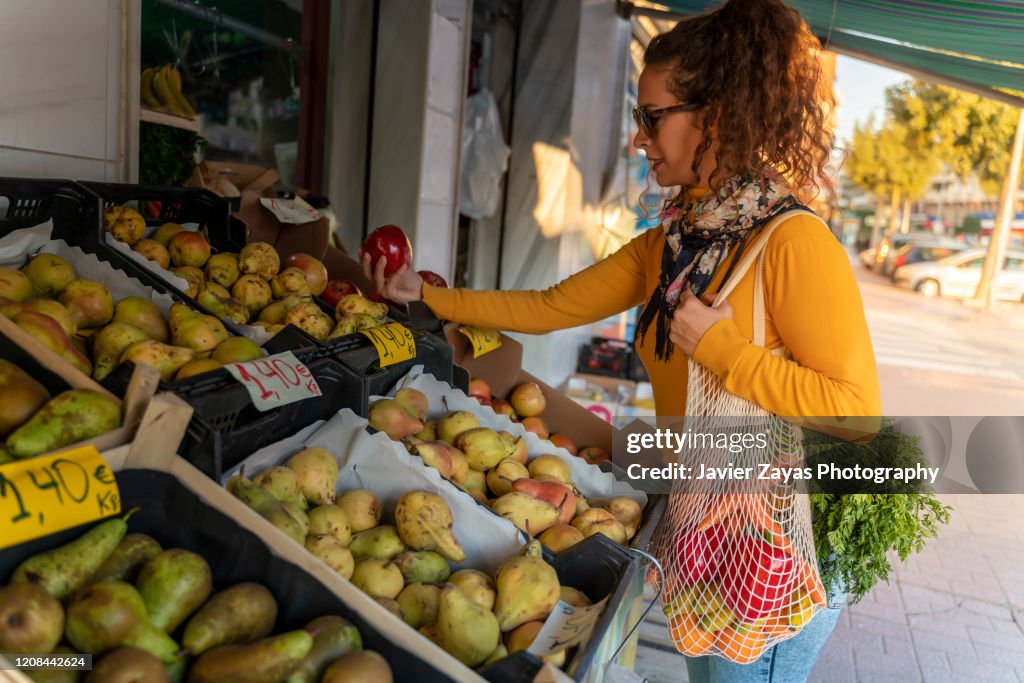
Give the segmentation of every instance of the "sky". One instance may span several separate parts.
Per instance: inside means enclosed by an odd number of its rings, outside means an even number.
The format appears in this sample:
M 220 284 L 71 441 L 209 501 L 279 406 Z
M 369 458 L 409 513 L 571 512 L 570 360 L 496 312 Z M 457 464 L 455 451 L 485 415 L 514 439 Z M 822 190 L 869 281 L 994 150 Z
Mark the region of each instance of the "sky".
M 885 88 L 911 78 L 907 74 L 882 67 L 863 61 L 839 55 L 837 59 L 836 72 L 836 89 L 839 100 L 837 143 L 843 145 L 851 137 L 855 124 L 865 120 L 874 112 L 877 120 L 884 111 L 884 94 Z

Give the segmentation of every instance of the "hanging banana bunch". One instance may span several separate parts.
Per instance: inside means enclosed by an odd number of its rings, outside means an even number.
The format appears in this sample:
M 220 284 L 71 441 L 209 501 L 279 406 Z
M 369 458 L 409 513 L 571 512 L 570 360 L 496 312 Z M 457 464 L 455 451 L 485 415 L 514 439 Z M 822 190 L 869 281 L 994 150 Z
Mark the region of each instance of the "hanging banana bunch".
M 192 120 L 196 120 L 196 114 L 182 92 L 182 84 L 180 72 L 173 65 L 165 64 L 159 67 L 147 68 L 142 72 L 140 80 L 140 90 L 142 104 L 147 107 L 164 110 L 170 113 Z

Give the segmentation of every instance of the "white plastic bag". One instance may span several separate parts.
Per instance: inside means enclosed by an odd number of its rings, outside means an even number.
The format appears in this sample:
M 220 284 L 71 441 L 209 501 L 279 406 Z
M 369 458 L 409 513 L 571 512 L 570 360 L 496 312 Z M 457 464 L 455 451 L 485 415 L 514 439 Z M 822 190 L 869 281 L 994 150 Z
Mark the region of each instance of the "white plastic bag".
M 471 218 L 477 219 L 494 215 L 498 206 L 500 182 L 507 167 L 510 149 L 505 143 L 497 104 L 490 90 L 483 89 L 467 99 L 462 144 L 459 209 L 461 213 Z

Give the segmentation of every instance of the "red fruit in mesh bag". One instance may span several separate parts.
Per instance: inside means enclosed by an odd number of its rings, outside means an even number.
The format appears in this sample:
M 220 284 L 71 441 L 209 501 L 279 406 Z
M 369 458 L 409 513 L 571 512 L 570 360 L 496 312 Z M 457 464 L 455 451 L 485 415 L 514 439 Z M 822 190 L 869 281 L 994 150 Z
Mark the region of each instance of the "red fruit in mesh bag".
M 699 581 L 706 581 L 715 577 L 722 559 L 726 536 L 725 528 L 717 523 L 702 531 L 690 530 L 682 531 L 678 536 L 676 546 L 679 569 L 678 576 L 685 584 L 691 585 Z
M 724 601 L 740 622 L 753 622 L 766 617 L 789 604 L 797 576 L 795 558 L 787 552 L 759 538 L 744 536 L 729 541 L 726 551 L 727 560 L 722 563 L 720 574 L 721 587 Z

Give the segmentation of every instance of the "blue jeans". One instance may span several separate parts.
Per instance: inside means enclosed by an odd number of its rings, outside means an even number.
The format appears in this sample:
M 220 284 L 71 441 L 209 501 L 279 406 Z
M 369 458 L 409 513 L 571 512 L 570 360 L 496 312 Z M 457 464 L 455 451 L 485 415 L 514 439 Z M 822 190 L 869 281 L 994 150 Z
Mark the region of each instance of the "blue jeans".
M 845 586 L 835 586 L 829 594 L 827 607 L 819 611 L 798 634 L 766 650 L 758 660 L 749 664 L 738 664 L 717 656 L 686 657 L 686 664 L 690 683 L 802 683 L 807 679 L 818 657 L 822 647 L 831 634 L 837 622 L 847 597 Z

